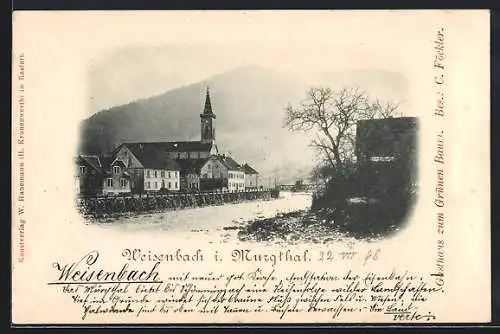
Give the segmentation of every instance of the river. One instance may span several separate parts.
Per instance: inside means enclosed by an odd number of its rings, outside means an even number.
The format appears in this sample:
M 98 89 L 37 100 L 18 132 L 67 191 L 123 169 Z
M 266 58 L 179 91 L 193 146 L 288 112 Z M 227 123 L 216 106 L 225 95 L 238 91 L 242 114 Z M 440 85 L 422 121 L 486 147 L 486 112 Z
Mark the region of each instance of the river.
M 253 220 L 273 217 L 280 213 L 286 213 L 300 210 L 309 209 L 311 202 L 311 195 L 306 193 L 281 192 L 279 199 L 242 202 L 243 203 L 221 205 L 146 214 L 124 216 L 117 218 L 102 219 L 91 223 L 100 225 L 103 229 L 126 230 L 130 232 L 144 232 L 176 234 L 187 239 L 201 239 L 212 244 L 232 242 L 237 240 L 237 228 L 244 226 Z

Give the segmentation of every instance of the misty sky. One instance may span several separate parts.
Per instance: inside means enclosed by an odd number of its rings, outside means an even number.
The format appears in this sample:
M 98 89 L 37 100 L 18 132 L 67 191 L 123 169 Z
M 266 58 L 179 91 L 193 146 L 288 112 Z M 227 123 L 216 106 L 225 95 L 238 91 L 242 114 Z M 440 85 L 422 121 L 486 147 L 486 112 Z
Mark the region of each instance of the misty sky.
M 360 84 L 362 87 L 366 80 L 372 81 L 377 80 L 379 84 L 369 86 L 370 93 L 380 98 L 400 101 L 404 99 L 406 85 L 404 76 L 399 73 L 382 68 L 356 68 L 352 66 L 341 67 L 336 61 L 331 67 L 326 60 L 319 64 L 312 62 L 313 66 L 292 63 L 298 60 L 286 56 L 285 50 L 274 47 L 267 49 L 262 47 L 258 57 L 253 53 L 246 52 L 238 47 L 237 52 L 216 46 L 175 46 L 134 46 L 119 48 L 109 52 L 100 58 L 94 58 L 90 64 L 88 74 L 90 96 L 88 110 L 91 114 L 100 110 L 163 93 L 168 90 L 198 82 L 218 74 L 244 66 L 257 65 L 291 75 L 310 84 L 330 84 L 342 82 Z M 360 82 L 353 81 L 356 72 L 364 71 Z M 281 63 L 276 58 L 282 59 Z
M 399 74 L 405 80 L 404 73 L 411 70 L 412 64 L 404 61 L 412 55 L 412 36 L 418 23 L 412 14 L 381 12 L 376 15 L 372 12 L 345 13 L 313 12 L 307 14 L 287 12 L 286 15 L 266 12 L 212 12 L 148 13 L 143 16 L 143 24 L 133 25 L 134 17 L 123 13 L 114 15 L 112 25 L 105 23 L 106 16 L 97 14 L 87 17 L 77 17 L 88 29 L 81 33 L 83 38 L 92 39 L 91 43 L 82 48 L 82 56 L 87 57 L 86 64 L 90 97 L 87 109 L 90 114 L 103 109 L 162 93 L 173 88 L 190 84 L 238 67 L 254 64 L 282 72 L 299 74 L 303 78 L 312 82 L 322 73 L 329 72 L 357 70 L 388 71 Z M 383 98 L 400 100 L 405 98 L 401 80 L 388 79 L 380 83 L 381 91 L 374 94 Z

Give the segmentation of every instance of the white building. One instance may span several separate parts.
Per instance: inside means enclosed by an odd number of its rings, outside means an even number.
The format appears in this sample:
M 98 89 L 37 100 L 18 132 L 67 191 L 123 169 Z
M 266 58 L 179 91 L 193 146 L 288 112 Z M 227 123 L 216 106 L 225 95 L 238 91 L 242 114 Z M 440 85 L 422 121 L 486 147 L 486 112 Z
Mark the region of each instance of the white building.
M 222 155 L 212 155 L 200 169 L 200 190 L 219 190 L 235 192 L 238 191 L 245 191 L 245 174 L 243 169 L 235 160 L 228 156 Z
M 165 189 L 171 191 L 180 191 L 180 172 L 174 168 L 160 168 L 163 166 L 155 166 L 158 168 L 145 168 L 144 173 L 144 187 L 145 191 L 158 191 L 161 189 Z
M 162 190 L 169 191 L 180 191 L 180 169 L 178 164 L 168 156 L 167 152 L 153 146 L 136 144 L 122 144 L 116 151 L 116 159 L 123 161 L 125 169 L 130 180 L 129 190 L 134 193 L 153 192 Z
M 246 163 L 242 166 L 245 174 L 245 189 L 249 190 L 254 189 L 258 189 L 259 185 L 259 173 L 253 168 Z

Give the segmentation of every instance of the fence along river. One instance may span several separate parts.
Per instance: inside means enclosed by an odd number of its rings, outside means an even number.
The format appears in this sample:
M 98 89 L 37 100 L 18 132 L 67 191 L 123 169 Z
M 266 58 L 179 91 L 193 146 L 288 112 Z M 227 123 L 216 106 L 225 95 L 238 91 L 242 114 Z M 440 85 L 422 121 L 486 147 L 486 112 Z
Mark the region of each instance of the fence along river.
M 236 203 L 246 201 L 275 199 L 279 197 L 279 189 L 268 189 L 264 190 L 259 190 L 239 192 L 212 192 L 165 194 L 122 196 L 92 197 L 77 198 L 77 206 L 79 211 L 83 216 L 91 218 L 103 218 L 109 216 L 113 216 L 130 213 L 148 213 L 208 206 L 222 205 L 228 203 Z

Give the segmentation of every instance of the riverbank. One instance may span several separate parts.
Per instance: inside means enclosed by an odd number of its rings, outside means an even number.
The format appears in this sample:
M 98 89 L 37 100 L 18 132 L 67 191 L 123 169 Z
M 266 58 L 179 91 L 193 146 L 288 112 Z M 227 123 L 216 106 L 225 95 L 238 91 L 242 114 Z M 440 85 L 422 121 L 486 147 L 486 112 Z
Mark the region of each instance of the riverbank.
M 230 203 L 218 206 L 208 206 L 195 208 L 139 214 L 132 213 L 120 215 L 86 219 L 88 227 L 109 231 L 122 231 L 132 235 L 160 238 L 164 235 L 180 240 L 199 241 L 203 243 L 216 244 L 234 243 L 239 244 L 247 244 L 238 238 L 238 228 L 243 228 L 253 221 L 263 219 L 275 217 L 279 215 L 308 209 L 311 204 L 311 195 L 282 191 L 277 199 L 246 201 L 235 203 Z
M 245 226 L 238 229 L 238 238 L 242 241 L 270 242 L 307 243 L 326 243 L 347 238 L 353 238 L 358 240 L 375 241 L 381 239 L 397 232 L 403 227 L 407 212 L 382 203 L 378 204 L 355 205 L 348 208 L 334 208 L 314 210 L 307 209 L 288 213 L 279 214 L 274 217 L 254 220 Z
M 140 214 L 170 211 L 184 209 L 190 209 L 208 206 L 214 206 L 247 201 L 251 201 L 275 199 L 279 197 L 280 191 L 277 189 L 267 189 L 265 190 L 259 190 L 236 192 L 216 192 L 194 193 L 160 194 L 137 196 L 117 196 L 99 197 L 79 198 L 77 201 L 77 207 L 80 213 L 86 218 L 101 218 L 126 216 L 130 214 Z
M 95 218 L 88 221 L 89 225 L 112 230 L 125 230 L 129 232 L 154 235 L 160 237 L 163 233 L 183 239 L 198 240 L 212 244 L 221 243 L 235 243 L 244 245 L 252 242 L 268 244 L 298 244 L 305 243 L 326 244 L 348 239 L 371 241 L 379 240 L 402 229 L 402 223 L 394 214 L 398 209 L 394 206 L 383 206 L 384 210 L 374 205 L 355 205 L 350 210 L 334 209 L 311 210 L 312 199 L 310 194 L 302 193 L 280 192 L 280 196 L 275 199 L 236 202 L 217 206 L 208 206 L 178 210 L 171 210 L 139 214 L 133 213 Z

